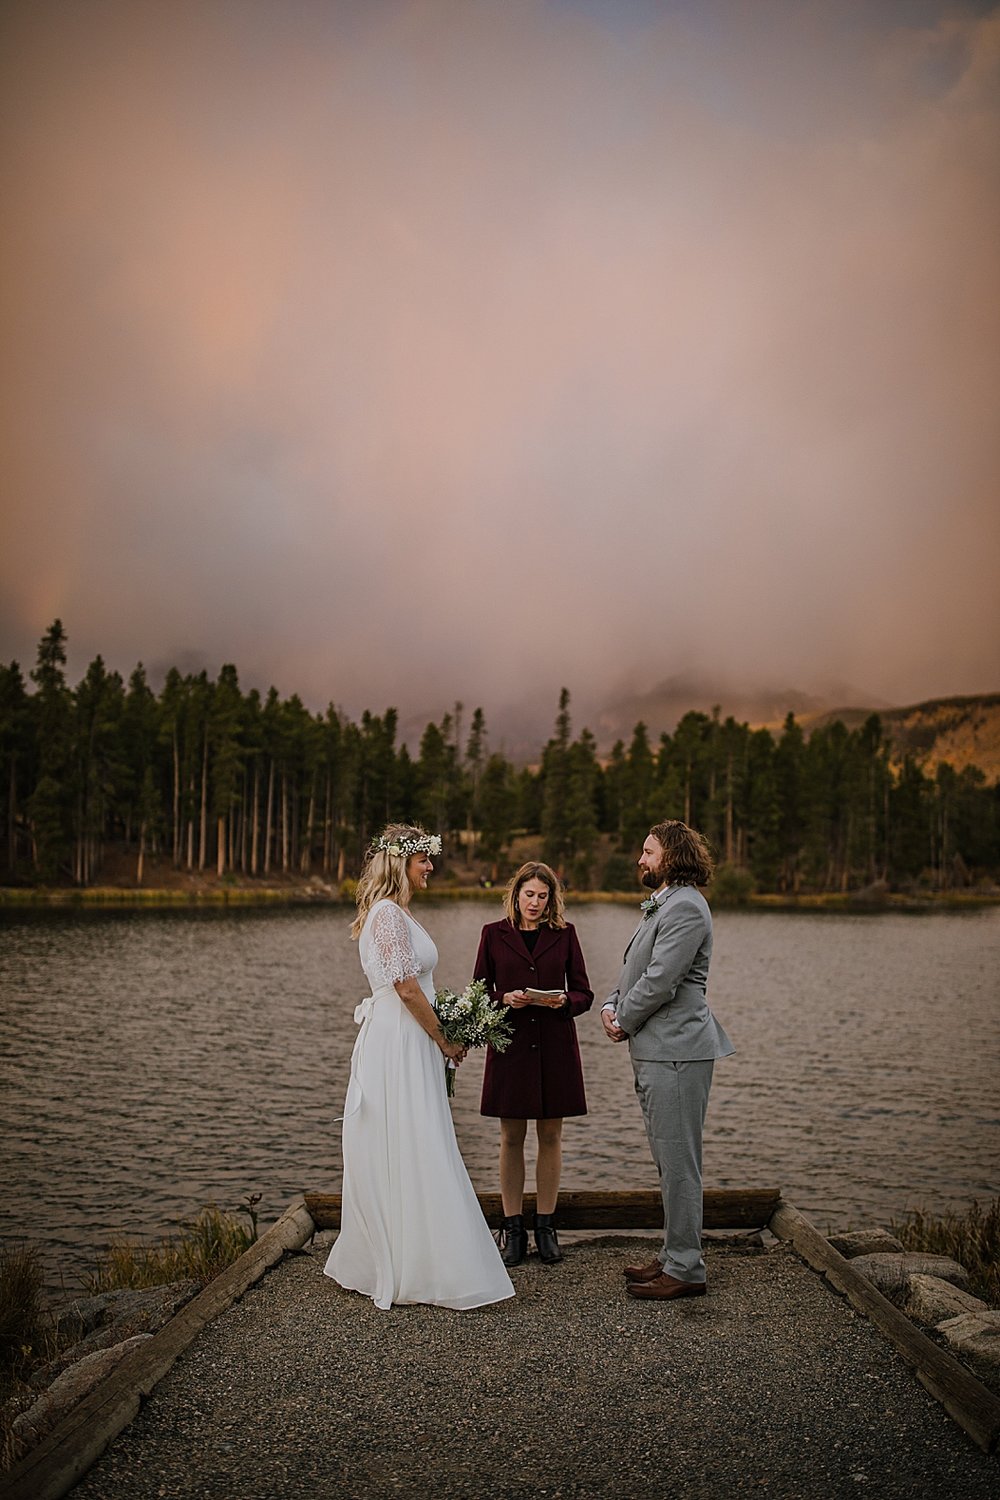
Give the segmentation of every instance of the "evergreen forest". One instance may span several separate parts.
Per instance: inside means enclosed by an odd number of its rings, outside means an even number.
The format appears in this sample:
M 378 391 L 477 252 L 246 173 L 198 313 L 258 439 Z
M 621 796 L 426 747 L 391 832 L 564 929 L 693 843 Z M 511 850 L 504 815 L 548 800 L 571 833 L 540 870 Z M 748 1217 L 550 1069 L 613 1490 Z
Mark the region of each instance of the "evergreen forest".
M 399 740 L 396 709 L 362 713 L 357 724 L 334 707 L 312 713 L 298 697 L 241 689 L 236 666 L 224 665 L 216 678 L 170 670 L 156 693 L 139 664 L 126 682 L 97 656 L 75 688 L 66 679 L 66 633 L 57 619 L 43 636 L 28 683 L 18 663 L 0 664 L 0 883 L 85 886 L 99 882 L 113 856 L 141 886 L 153 858 L 183 872 L 262 878 L 319 876 L 336 883 L 357 873 L 370 838 L 389 820 L 415 821 L 444 836 L 444 875 L 498 880 L 522 857 L 545 857 L 574 888 L 636 889 L 635 856 L 652 822 L 679 817 L 705 833 L 719 863 L 718 894 L 851 892 L 883 883 L 893 888 L 939 890 L 996 879 L 1000 870 L 1000 792 L 974 767 L 939 766 L 931 776 L 912 758 L 897 759 L 876 713 L 855 730 L 835 721 L 806 735 L 791 714 L 779 733 L 692 711 L 654 742 L 642 722 L 604 758 L 586 727 L 574 734 L 569 693 L 561 691 L 551 737 L 534 767 L 519 767 L 490 745 L 484 712 L 461 706 L 425 728 L 415 755 Z

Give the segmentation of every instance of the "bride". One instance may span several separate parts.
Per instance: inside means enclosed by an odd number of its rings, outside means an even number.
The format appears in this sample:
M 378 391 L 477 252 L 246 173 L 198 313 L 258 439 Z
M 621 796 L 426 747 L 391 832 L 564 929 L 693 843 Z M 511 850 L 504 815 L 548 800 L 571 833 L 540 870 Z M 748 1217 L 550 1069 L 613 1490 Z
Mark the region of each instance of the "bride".
M 368 1295 L 381 1310 L 395 1303 L 427 1303 L 464 1310 L 509 1298 L 514 1289 L 483 1216 L 458 1147 L 447 1097 L 443 1058 L 458 1063 L 465 1052 L 445 1040 L 432 1006 L 437 949 L 429 935 L 408 911 L 413 889 L 425 889 L 441 840 L 412 825 L 390 825 L 372 844 L 357 890 L 358 913 L 352 928 L 371 993 L 354 1011 L 360 1027 L 352 1058 L 343 1129 L 344 1170 L 341 1230 L 324 1269 L 342 1287 Z

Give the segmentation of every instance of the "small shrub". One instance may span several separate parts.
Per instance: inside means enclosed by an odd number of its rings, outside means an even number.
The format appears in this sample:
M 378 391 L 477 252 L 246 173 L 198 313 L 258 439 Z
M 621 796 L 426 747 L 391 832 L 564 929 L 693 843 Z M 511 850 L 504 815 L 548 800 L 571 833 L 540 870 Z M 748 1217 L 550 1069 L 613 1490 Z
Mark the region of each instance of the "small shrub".
M 613 853 L 608 858 L 605 865 L 602 881 L 602 888 L 607 891 L 635 891 L 638 899 L 642 893 L 640 887 L 635 859 L 623 854 Z
M 86 1288 L 91 1294 L 124 1287 L 142 1288 L 165 1284 L 184 1279 L 194 1279 L 206 1284 L 237 1260 L 255 1242 L 255 1215 L 250 1229 L 213 1205 L 204 1209 L 192 1223 L 183 1227 L 179 1237 L 163 1239 L 153 1246 L 127 1240 L 113 1241 L 95 1272 L 85 1278 Z
M 0 1472 L 7 1472 L 23 1451 L 11 1432 L 17 1415 L 30 1406 L 38 1394 L 28 1383 L 35 1369 L 44 1364 L 58 1352 L 59 1345 L 41 1305 L 43 1278 L 40 1256 L 36 1247 L 24 1245 L 0 1251 Z
M 892 1222 L 891 1229 L 906 1249 L 948 1256 L 962 1264 L 968 1272 L 972 1291 L 992 1306 L 1000 1308 L 1000 1198 L 996 1198 L 985 1210 L 975 1199 L 965 1214 L 950 1212 L 940 1216 L 931 1215 L 919 1209 L 909 1211 L 902 1223 Z
M 719 905 L 741 905 L 747 903 L 754 891 L 755 882 L 750 870 L 730 864 L 722 864 L 716 869 L 710 891 L 713 902 Z
M 340 900 L 353 903 L 356 899 L 358 881 L 350 877 L 346 877 L 340 882 L 339 891 Z

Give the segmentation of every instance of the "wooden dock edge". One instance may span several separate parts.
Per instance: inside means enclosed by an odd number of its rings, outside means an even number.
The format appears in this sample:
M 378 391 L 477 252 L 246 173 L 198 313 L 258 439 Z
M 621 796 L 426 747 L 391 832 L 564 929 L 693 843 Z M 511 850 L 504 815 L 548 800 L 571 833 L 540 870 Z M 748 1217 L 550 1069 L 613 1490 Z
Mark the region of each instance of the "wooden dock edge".
M 940 1347 L 870 1283 L 827 1240 L 806 1217 L 787 1202 L 781 1201 L 769 1220 L 768 1228 L 779 1238 L 789 1243 L 804 1261 L 819 1272 L 884 1334 L 913 1369 L 918 1379 L 985 1453 L 994 1453 L 1000 1438 L 1000 1400 L 948 1351 Z
M 145 1343 L 124 1358 L 112 1374 L 83 1398 L 17 1465 L 0 1478 L 0 1494 L 7 1500 L 60 1500 L 96 1461 L 107 1446 L 137 1415 L 140 1405 L 202 1329 L 237 1300 L 288 1251 L 301 1248 L 317 1229 L 302 1197 L 293 1201 L 278 1219 L 235 1263 L 213 1280 Z
M 608 1230 L 663 1229 L 663 1204 L 660 1190 L 619 1191 L 561 1191 L 556 1216 L 559 1230 Z M 765 1227 L 781 1200 L 779 1187 L 755 1189 L 709 1189 L 704 1192 L 704 1228 L 709 1229 L 760 1229 Z M 336 1194 L 305 1193 L 305 1204 L 319 1231 L 339 1229 L 341 1221 L 341 1196 Z M 478 1193 L 478 1200 L 490 1228 L 498 1229 L 502 1216 L 502 1205 L 499 1193 Z M 530 1215 L 535 1211 L 535 1194 L 525 1193 L 524 1212 Z

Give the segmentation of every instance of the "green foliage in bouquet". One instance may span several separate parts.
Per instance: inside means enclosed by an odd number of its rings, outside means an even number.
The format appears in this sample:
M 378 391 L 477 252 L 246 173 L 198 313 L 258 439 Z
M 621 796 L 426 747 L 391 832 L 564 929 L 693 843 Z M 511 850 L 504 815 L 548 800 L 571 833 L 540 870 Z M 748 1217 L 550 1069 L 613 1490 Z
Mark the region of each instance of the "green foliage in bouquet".
M 445 988 L 435 993 L 434 1008 L 446 1040 L 469 1049 L 491 1046 L 498 1052 L 506 1050 L 513 1038 L 513 1029 L 507 1009 L 493 1002 L 484 981 L 474 980 L 459 994 Z M 456 1069 L 446 1062 L 447 1093 L 449 1098 L 454 1096 Z

